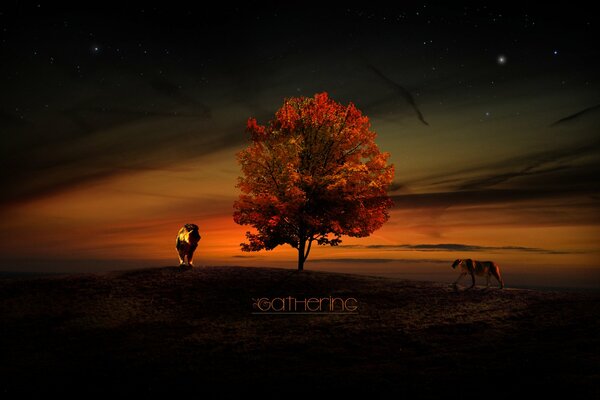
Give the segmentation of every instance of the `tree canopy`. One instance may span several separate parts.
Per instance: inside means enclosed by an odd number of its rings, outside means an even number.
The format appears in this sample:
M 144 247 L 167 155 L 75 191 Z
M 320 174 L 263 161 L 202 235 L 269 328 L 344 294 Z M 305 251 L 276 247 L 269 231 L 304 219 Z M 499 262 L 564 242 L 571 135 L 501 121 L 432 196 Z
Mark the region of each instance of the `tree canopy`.
M 250 145 L 236 155 L 242 171 L 237 185 L 242 193 L 234 204 L 234 221 L 239 224 L 252 226 L 257 232 L 246 232 L 247 242 L 240 245 L 243 251 L 271 250 L 280 245 L 287 244 L 298 250 L 298 269 L 302 270 L 314 241 L 320 245 L 339 245 L 342 236 L 365 237 L 381 227 L 389 218 L 388 210 L 393 204 L 386 192 L 394 177 L 394 166 L 388 163 L 389 154 L 381 152 L 375 142 L 376 133 L 371 130 L 369 119 L 351 103 L 345 106 L 330 99 L 327 93 L 320 93 L 311 98 L 295 97 L 286 99 L 272 121 L 262 126 L 253 118 L 248 119 L 247 130 L 250 136 Z

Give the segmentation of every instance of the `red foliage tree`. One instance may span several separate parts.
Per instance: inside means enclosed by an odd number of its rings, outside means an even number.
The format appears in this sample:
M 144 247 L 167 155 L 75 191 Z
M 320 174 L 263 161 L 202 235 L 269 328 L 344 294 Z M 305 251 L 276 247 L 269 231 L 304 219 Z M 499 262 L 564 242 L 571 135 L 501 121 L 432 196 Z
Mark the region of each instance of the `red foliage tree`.
M 246 232 L 247 242 L 240 245 L 243 251 L 271 250 L 280 245 L 287 244 L 298 250 L 298 269 L 302 270 L 313 243 L 336 246 L 341 242 L 341 236 L 365 237 L 381 227 L 389 217 L 387 210 L 393 203 L 387 195 L 387 189 L 393 179 L 394 167 L 387 163 L 390 154 L 380 152 L 375 142 L 376 133 L 370 130 L 369 120 L 352 103 L 344 106 L 330 99 L 325 92 L 310 98 L 300 97 L 287 99 L 267 126 L 259 125 L 254 118 L 248 119 L 247 130 L 251 139 L 250 145 L 236 155 L 244 175 L 237 179 L 241 193 L 234 205 L 234 221 L 241 225 L 250 225 L 256 229 L 256 233 Z

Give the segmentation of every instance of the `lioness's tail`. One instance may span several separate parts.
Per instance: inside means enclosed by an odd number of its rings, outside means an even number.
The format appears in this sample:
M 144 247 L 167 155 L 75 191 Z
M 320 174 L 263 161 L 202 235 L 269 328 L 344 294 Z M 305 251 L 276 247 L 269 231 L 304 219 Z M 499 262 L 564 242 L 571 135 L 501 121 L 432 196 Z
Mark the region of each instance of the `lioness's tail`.
M 493 263 L 493 267 L 491 272 L 498 281 L 500 284 L 500 288 L 503 289 L 504 287 L 504 283 L 503 279 L 501 275 L 499 266 L 495 263 Z

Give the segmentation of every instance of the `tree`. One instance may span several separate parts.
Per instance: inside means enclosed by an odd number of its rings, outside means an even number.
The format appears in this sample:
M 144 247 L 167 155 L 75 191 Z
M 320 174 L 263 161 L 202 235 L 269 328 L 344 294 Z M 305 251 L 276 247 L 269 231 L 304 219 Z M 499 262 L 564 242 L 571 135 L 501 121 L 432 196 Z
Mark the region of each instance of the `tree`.
M 247 242 L 240 245 L 243 251 L 271 250 L 280 245 L 287 244 L 298 250 L 298 270 L 302 270 L 313 244 L 337 246 L 341 241 L 341 236 L 365 237 L 381 227 L 389 217 L 388 210 L 393 203 L 387 195 L 387 189 L 393 180 L 394 166 L 387 163 L 390 154 L 380 152 L 375 142 L 376 133 L 370 130 L 369 119 L 351 103 L 344 106 L 330 99 L 325 92 L 311 98 L 299 97 L 286 99 L 273 120 L 263 127 L 253 118 L 248 119 L 247 128 L 251 141 L 248 147 L 236 154 L 243 176 L 239 177 L 237 186 L 242 191 L 234 206 L 234 221 L 241 225 L 250 225 L 256 229 L 256 233 L 246 232 Z

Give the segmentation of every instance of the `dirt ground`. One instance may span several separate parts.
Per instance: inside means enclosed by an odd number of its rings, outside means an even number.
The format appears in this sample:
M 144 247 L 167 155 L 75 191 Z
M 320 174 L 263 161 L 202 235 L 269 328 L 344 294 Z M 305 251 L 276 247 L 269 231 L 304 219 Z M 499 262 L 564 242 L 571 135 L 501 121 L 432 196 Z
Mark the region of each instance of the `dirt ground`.
M 599 332 L 600 294 L 543 292 L 519 289 L 476 289 L 455 291 L 445 284 L 344 274 L 247 267 L 206 267 L 183 271 L 174 266 L 125 272 L 34 278 L 0 278 L 0 393 L 12 394 L 61 392 L 81 395 L 103 393 L 186 393 L 206 397 L 248 396 L 253 392 L 264 398 L 344 396 L 382 398 L 392 395 L 409 398 L 497 398 L 527 394 L 598 398 L 600 393 Z M 290 296 L 356 298 L 358 310 L 349 314 L 258 314 L 252 299 Z

